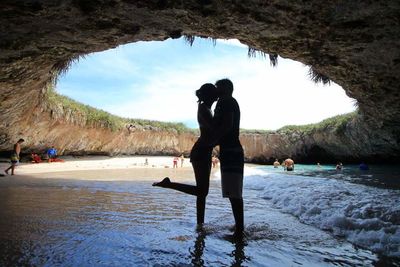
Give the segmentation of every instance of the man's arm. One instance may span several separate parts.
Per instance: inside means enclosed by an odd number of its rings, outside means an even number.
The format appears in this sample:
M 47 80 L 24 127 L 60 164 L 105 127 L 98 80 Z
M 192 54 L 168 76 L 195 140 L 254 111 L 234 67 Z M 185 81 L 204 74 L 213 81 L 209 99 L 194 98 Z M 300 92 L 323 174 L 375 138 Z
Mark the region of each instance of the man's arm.
M 221 138 L 233 127 L 233 121 L 234 115 L 233 111 L 224 111 L 220 116 L 219 120 L 215 122 L 212 136 L 211 141 L 210 139 L 212 145 L 216 145 Z
M 15 148 L 15 152 L 17 155 L 19 157 L 21 149 L 20 145 L 21 144 L 17 143 Z

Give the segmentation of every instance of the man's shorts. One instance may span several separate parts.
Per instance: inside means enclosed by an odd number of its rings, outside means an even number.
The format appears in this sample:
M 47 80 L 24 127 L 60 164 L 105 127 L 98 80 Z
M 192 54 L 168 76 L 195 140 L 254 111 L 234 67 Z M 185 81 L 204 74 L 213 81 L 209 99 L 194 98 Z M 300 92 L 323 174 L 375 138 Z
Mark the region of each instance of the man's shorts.
M 221 174 L 221 179 L 222 193 L 223 197 L 232 198 L 242 198 L 243 184 L 244 157 L 244 155 L 242 147 L 226 148 L 221 148 L 220 154 Z
M 10 158 L 10 161 L 12 165 L 18 165 L 19 163 L 19 156 L 18 158 L 17 154 L 12 154 Z

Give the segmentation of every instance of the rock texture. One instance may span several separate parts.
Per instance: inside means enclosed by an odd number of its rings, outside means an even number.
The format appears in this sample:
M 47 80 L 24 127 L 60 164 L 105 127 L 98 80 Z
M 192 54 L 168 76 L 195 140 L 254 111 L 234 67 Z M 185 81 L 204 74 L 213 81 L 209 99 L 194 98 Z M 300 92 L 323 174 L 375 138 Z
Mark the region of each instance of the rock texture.
M 25 139 L 23 153 L 37 152 L 43 152 L 53 145 L 57 148 L 60 154 L 69 155 L 97 154 L 108 155 L 118 155 L 122 154 L 133 155 L 137 154 L 144 155 L 189 155 L 192 146 L 197 138 L 193 133 L 179 133 L 173 130 L 163 130 L 156 128 L 141 127 L 131 131 L 125 128 L 118 130 L 112 130 L 101 125 L 93 126 L 87 126 L 87 119 L 84 114 L 77 113 L 66 107 L 61 104 L 53 104 L 49 102 L 44 102 L 45 97 L 41 101 L 39 106 L 31 110 L 31 112 L 25 116 L 25 120 L 19 121 L 18 128 L 21 134 Z
M 7 149 L 20 136 L 26 136 L 32 147 L 48 141 L 48 136 L 42 133 L 48 132 L 51 121 L 48 114 L 42 112 L 40 101 L 43 89 L 71 60 L 88 53 L 105 50 L 121 44 L 145 40 L 161 40 L 180 37 L 182 34 L 215 38 L 235 38 L 255 49 L 293 59 L 313 67 L 315 71 L 328 77 L 343 87 L 348 95 L 358 101 L 360 114 L 343 134 L 336 138 L 329 131 L 295 139 L 288 139 L 284 136 L 244 136 L 265 145 L 265 151 L 253 157 L 269 157 L 267 152 L 276 149 L 267 145 L 266 139 L 273 140 L 274 144 L 281 142 L 298 154 L 325 150 L 329 154 L 349 157 L 377 157 L 383 160 L 400 156 L 400 97 L 398 88 L 400 76 L 400 1 L 329 1 L 289 1 L 281 0 L 271 1 L 249 0 L 238 1 L 196 0 L 183 1 L 173 0 L 151 0 L 141 1 L 119 0 L 3 0 L 0 6 L 0 149 Z M 65 139 L 49 140 L 56 142 L 67 142 L 65 136 L 78 140 L 82 136 L 98 140 L 92 144 L 72 142 L 67 147 L 72 150 L 87 149 L 106 150 L 116 145 L 101 130 L 66 126 L 68 133 L 57 134 Z M 135 148 L 150 149 L 151 146 L 137 144 Z M 314 142 L 324 143 L 323 148 Z M 36 135 L 34 131 L 39 131 L 42 135 Z M 123 148 L 118 148 L 119 152 L 124 153 Z
M 276 159 L 282 160 L 288 157 L 293 158 L 296 162 L 307 163 L 335 163 L 339 161 L 349 163 L 360 163 L 360 161 L 374 163 L 381 162 L 388 163 L 390 162 L 397 163 L 398 155 L 397 143 L 392 138 L 390 134 L 384 136 L 382 131 L 372 131 L 361 122 L 359 121 L 359 117 L 356 116 L 341 127 L 328 126 L 307 132 L 300 130 L 278 131 L 276 133 L 262 134 L 242 134 L 241 141 L 246 152 L 245 154 L 247 161 L 258 163 L 271 163 Z M 393 145 L 388 145 L 391 141 Z

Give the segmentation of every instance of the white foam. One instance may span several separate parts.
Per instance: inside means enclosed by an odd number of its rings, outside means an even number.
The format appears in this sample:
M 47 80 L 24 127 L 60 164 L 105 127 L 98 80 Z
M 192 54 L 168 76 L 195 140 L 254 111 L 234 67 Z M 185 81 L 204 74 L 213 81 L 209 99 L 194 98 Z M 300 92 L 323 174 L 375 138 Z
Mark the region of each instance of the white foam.
M 246 189 L 260 190 L 261 196 L 271 202 L 274 207 L 298 217 L 300 221 L 310 224 L 322 229 L 332 231 L 335 235 L 343 237 L 357 245 L 388 256 L 400 257 L 400 191 L 376 188 L 347 182 L 342 180 L 299 176 L 265 172 L 246 176 L 244 185 Z

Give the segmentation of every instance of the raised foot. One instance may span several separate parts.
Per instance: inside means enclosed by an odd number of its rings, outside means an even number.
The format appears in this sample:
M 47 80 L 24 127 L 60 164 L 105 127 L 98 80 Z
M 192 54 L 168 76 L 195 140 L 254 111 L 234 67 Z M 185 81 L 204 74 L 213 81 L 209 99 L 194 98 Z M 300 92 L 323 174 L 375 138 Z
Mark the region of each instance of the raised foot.
M 167 187 L 171 182 L 169 178 L 167 177 L 166 177 L 160 182 L 156 182 L 152 184 L 152 186 Z

